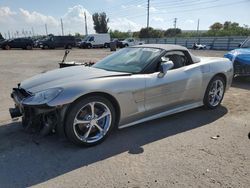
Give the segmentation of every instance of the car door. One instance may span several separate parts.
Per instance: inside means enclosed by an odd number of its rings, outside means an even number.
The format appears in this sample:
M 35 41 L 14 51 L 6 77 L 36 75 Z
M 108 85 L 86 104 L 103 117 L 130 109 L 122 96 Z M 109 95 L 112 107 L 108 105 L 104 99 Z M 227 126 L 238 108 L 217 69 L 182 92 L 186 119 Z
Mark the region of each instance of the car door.
M 91 37 L 89 40 L 89 42 L 93 45 L 91 46 L 95 46 L 95 38 L 96 37 L 92 36 Z
M 21 39 L 17 38 L 19 39 L 13 39 L 10 43 L 11 48 L 20 48 Z
M 165 57 L 174 62 L 174 67 L 170 70 L 163 77 L 159 77 L 159 72 L 156 72 L 146 75 L 145 103 L 145 107 L 147 111 L 151 112 L 151 115 L 177 107 L 183 105 L 193 103 L 200 100 L 200 94 L 202 83 L 202 73 L 200 68 L 198 64 L 191 64 L 191 57 L 181 51 L 170 51 L 165 54 Z M 181 59 L 183 59 L 183 62 L 177 62 Z

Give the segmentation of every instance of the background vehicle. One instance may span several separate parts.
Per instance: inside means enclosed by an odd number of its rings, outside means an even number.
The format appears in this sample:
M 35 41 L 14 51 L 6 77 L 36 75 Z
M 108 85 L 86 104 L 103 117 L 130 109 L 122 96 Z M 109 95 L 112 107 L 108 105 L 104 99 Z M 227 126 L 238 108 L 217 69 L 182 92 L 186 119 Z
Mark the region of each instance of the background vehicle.
M 75 39 L 75 45 L 76 47 L 80 47 L 80 45 L 83 39 L 78 37 L 76 38 Z
M 235 76 L 250 76 L 250 38 L 247 38 L 240 46 L 240 48 L 233 50 L 223 56 L 229 59 L 233 62 L 234 68 L 234 72 Z
M 49 35 L 49 36 L 39 42 L 39 44 L 40 48 L 44 49 L 48 49 L 61 48 L 70 49 L 75 46 L 75 37 L 73 36 L 59 36 Z
M 104 47 L 109 48 L 110 48 L 110 43 L 113 42 L 114 42 L 116 47 L 118 48 L 122 48 L 123 46 L 122 42 L 121 41 L 125 40 L 123 39 L 119 39 L 115 38 L 110 42 L 108 42 L 104 44 Z
M 194 43 L 192 48 L 195 50 L 195 49 L 199 50 L 208 48 L 205 46 L 207 45 L 197 44 L 199 43 Z
M 38 128 L 42 135 L 48 134 L 53 130 L 65 132 L 70 141 L 76 144 L 88 146 L 97 144 L 103 141 L 115 126 L 122 128 L 134 125 L 143 122 L 204 105 L 208 108 L 213 109 L 220 105 L 225 92 L 229 87 L 231 83 L 233 75 L 233 69 L 232 64 L 227 58 L 217 58 L 205 57 L 199 58 L 191 54 L 186 48 L 175 45 L 155 45 L 151 44 L 125 48 L 114 53 L 90 67 L 78 66 L 68 67 L 47 72 L 21 82 L 18 87 L 14 89 L 11 95 L 15 103 L 16 108 L 10 109 L 11 118 L 23 116 L 23 124 L 25 128 L 29 127 Z
M 2 44 L 6 41 L 8 40 L 5 39 L 0 39 L 0 47 L 2 47 Z
M 145 43 L 144 41 L 139 41 L 133 38 L 128 38 L 122 41 L 120 42 L 122 42 L 122 46 L 124 47 L 137 45 L 141 45 Z
M 2 42 L 1 47 L 3 49 L 8 50 L 12 48 L 19 48 L 31 50 L 33 46 L 33 41 L 31 39 L 27 38 L 15 38 L 17 39 L 4 40 L 6 41 Z
M 110 39 L 110 34 L 108 33 L 103 33 L 101 34 L 91 34 L 86 36 L 83 40 L 80 45 L 80 48 L 85 48 L 102 47 L 108 47 L 106 46 L 105 45 L 105 44 L 110 43 L 111 37 Z

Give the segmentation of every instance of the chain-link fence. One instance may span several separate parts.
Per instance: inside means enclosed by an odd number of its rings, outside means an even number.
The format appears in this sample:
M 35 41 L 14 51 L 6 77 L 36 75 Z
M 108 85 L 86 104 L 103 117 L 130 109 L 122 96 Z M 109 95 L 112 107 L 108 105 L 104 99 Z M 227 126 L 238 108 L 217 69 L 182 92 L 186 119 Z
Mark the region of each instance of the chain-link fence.
M 242 43 L 247 37 L 248 36 L 232 36 L 228 37 L 200 37 L 180 38 L 145 38 L 140 40 L 142 40 L 149 44 L 155 43 L 162 44 L 176 44 L 184 46 L 191 49 L 194 43 L 198 43 L 204 45 L 206 45 L 208 49 L 217 50 L 231 50 L 237 48 L 241 42 Z

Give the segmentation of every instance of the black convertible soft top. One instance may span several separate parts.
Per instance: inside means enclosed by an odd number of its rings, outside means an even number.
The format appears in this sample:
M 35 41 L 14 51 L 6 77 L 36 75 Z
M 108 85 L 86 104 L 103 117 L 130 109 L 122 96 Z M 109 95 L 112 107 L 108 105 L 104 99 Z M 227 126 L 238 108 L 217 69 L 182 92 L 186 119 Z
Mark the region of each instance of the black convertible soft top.
M 190 55 L 192 59 L 193 63 L 197 63 L 200 62 L 200 58 L 197 57 L 191 53 L 189 51 L 187 48 L 179 45 L 169 44 L 145 44 L 141 45 L 137 45 L 132 47 L 151 48 L 155 48 L 162 49 L 167 51 L 178 50 L 183 51 L 187 51 Z

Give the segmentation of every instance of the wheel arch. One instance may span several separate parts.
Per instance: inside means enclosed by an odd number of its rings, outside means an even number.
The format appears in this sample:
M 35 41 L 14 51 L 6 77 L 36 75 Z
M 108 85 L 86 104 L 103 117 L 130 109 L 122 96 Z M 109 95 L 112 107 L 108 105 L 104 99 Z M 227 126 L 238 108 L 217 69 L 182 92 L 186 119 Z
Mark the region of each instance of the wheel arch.
M 70 105 L 70 106 L 76 102 L 82 99 L 87 97 L 98 96 L 103 97 L 110 101 L 113 106 L 114 106 L 116 114 L 115 123 L 117 125 L 119 124 L 121 113 L 121 111 L 119 103 L 116 98 L 112 95 L 108 93 L 102 92 L 92 92 L 90 93 L 89 93 L 82 95 L 73 101 Z M 66 109 L 68 110 L 71 108 Z
M 210 81 L 217 76 L 222 77 L 225 82 L 225 87 L 227 84 L 227 78 L 225 74 L 223 73 L 218 73 L 214 75 L 210 80 Z

